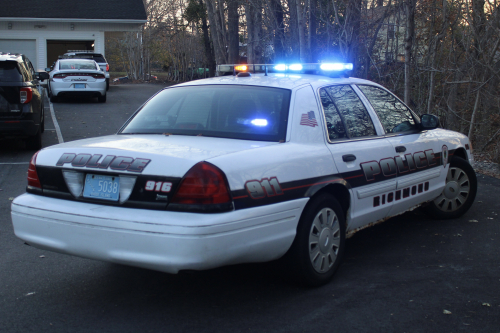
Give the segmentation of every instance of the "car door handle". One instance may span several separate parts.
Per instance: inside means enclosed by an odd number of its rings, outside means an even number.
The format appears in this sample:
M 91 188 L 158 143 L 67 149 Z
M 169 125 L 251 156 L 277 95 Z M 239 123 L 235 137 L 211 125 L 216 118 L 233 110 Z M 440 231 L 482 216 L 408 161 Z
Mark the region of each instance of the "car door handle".
M 404 146 L 396 146 L 395 149 L 397 153 L 402 153 L 406 151 L 406 147 Z
M 356 156 L 352 154 L 346 154 L 348 155 L 343 155 L 342 158 L 344 162 L 350 162 L 356 160 Z

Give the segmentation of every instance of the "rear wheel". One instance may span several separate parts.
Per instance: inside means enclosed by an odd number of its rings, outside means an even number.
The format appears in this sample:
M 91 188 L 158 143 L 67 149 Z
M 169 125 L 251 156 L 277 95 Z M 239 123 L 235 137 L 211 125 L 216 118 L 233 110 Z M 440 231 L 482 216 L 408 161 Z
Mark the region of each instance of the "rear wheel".
M 308 205 L 304 211 L 299 222 L 296 237 L 288 254 L 289 263 L 302 283 L 308 286 L 319 286 L 328 283 L 332 278 L 341 262 L 345 247 L 345 219 L 343 211 L 336 198 L 329 194 L 323 193 L 316 197 Z
M 477 180 L 476 175 L 471 165 L 466 161 L 459 157 L 455 156 L 450 160 L 450 165 L 446 179 L 446 185 L 441 194 L 435 199 L 427 205 L 422 207 L 422 210 L 431 217 L 439 219 L 447 219 L 458 218 L 467 212 L 473 203 L 477 192 Z
M 99 96 L 98 98 L 98 102 L 101 103 L 105 103 L 106 101 L 106 95 L 102 96 Z
M 26 139 L 26 148 L 29 150 L 40 150 L 42 147 L 42 135 L 41 126 L 40 128 L 35 135 Z
M 42 104 L 41 117 L 41 122 L 40 120 L 41 128 L 40 126 L 41 130 L 41 134 L 42 133 L 45 131 L 44 124 L 45 126 L 44 115 L 44 107 Z
M 106 81 L 106 91 L 110 90 L 109 89 L 109 78 L 107 78 Z
M 51 94 L 50 97 L 50 102 L 55 103 L 57 102 L 57 97 Z

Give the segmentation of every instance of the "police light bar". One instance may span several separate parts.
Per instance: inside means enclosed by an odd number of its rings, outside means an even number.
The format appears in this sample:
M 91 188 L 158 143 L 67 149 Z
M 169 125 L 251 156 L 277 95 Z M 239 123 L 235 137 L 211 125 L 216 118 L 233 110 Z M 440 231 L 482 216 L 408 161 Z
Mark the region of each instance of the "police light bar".
M 264 73 L 267 75 L 268 72 L 286 73 L 320 74 L 321 75 L 339 75 L 337 76 L 345 75 L 347 71 L 353 71 L 353 63 L 337 63 L 331 62 L 325 63 L 307 63 L 303 64 L 299 63 L 284 64 L 286 63 L 270 64 L 248 64 L 244 65 L 238 64 L 226 64 L 217 66 L 217 75 L 236 75 L 240 73 Z

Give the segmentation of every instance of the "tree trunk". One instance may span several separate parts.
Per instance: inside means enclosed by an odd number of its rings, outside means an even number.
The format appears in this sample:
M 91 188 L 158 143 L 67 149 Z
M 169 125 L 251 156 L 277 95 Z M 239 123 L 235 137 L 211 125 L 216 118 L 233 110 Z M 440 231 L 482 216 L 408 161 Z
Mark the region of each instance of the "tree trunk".
M 215 72 L 216 66 L 214 52 L 213 48 L 210 42 L 209 34 L 209 30 L 206 17 L 205 15 L 201 15 L 202 24 L 203 38 L 204 44 L 205 54 L 208 64 L 209 72 L 209 76 L 211 77 L 215 76 Z M 204 7 L 203 4 L 203 0 L 198 0 L 199 2 L 200 7 Z
M 317 22 L 316 18 L 317 6 L 317 0 L 309 0 L 309 19 L 308 40 L 309 58 L 309 62 L 314 63 L 318 61 L 317 57 L 316 46 L 316 36 Z
M 224 38 L 220 20 L 217 8 L 215 6 L 214 0 L 204 0 L 207 7 L 208 16 L 210 24 L 211 37 L 214 49 L 215 57 L 217 64 L 223 64 L 227 63 L 227 54 L 225 46 Z
M 245 6 L 247 25 L 248 38 L 247 39 L 247 61 L 250 65 L 252 63 L 254 64 L 263 62 L 262 61 L 261 30 L 262 24 L 262 18 L 261 9 L 258 3 L 247 3 Z
M 406 0 L 406 27 L 405 50 L 405 66 L 404 89 L 404 102 L 408 105 L 410 105 L 411 93 L 411 88 L 412 84 L 411 79 L 411 60 L 413 43 L 415 26 L 414 18 L 415 18 L 415 0 Z
M 289 9 L 290 14 L 289 27 L 290 34 L 289 38 L 289 46 L 291 50 L 290 57 L 294 60 L 299 59 L 300 55 L 299 34 L 296 2 L 301 0 L 287 0 L 287 4 Z
M 275 62 L 283 59 L 284 55 L 284 47 L 285 43 L 284 34 L 284 19 L 283 8 L 281 4 L 280 0 L 271 0 L 271 6 L 273 13 L 274 23 L 275 23 L 273 40 L 274 52 L 274 58 Z
M 305 33 L 305 17 L 303 5 L 301 0 L 295 0 L 297 15 L 297 25 L 299 41 L 299 58 L 301 63 L 307 62 L 308 56 L 306 40 Z
M 231 64 L 235 64 L 239 63 L 240 59 L 239 52 L 239 25 L 238 4 L 238 0 L 228 0 L 228 62 Z
M 347 57 L 346 61 L 353 63 L 355 69 L 357 66 L 357 59 L 359 47 L 360 22 L 361 18 L 361 0 L 350 0 L 348 7 L 348 20 L 345 27 L 346 35 L 346 43 L 348 47 L 346 53 Z

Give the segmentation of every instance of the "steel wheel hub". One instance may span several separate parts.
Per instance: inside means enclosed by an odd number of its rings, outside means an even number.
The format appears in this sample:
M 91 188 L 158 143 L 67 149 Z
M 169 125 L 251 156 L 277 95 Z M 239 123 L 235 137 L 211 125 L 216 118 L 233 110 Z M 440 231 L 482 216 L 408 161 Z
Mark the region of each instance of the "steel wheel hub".
M 309 254 L 311 262 L 315 270 L 320 273 L 325 273 L 333 266 L 336 260 L 340 244 L 340 231 L 338 218 L 333 210 L 329 208 L 323 208 L 316 215 L 311 226 L 309 237 Z
M 450 167 L 447 175 L 445 188 L 444 189 L 440 196 L 437 197 L 434 201 L 435 205 L 441 210 L 445 212 L 451 212 L 455 211 L 461 207 L 466 201 L 469 195 L 470 189 L 470 183 L 469 179 L 467 175 L 462 169 L 454 167 Z

